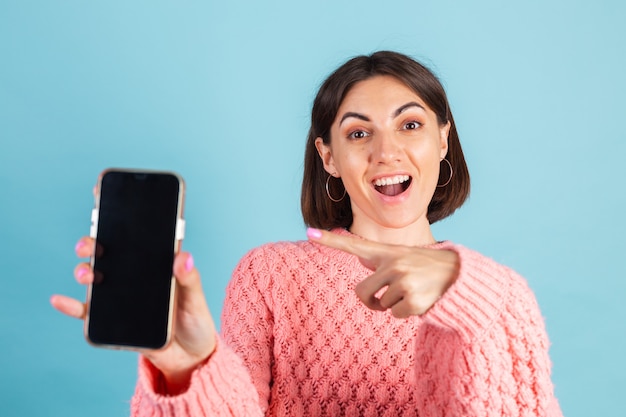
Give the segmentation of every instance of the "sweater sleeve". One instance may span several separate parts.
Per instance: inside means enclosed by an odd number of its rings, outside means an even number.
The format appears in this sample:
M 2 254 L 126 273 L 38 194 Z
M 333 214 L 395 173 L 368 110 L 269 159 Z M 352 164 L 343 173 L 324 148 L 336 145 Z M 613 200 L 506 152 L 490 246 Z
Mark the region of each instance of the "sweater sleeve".
M 135 393 L 131 402 L 131 416 L 136 417 L 158 417 L 191 416 L 195 417 L 222 416 L 261 416 L 262 414 L 258 406 L 258 397 L 249 377 L 248 372 L 238 356 L 219 338 L 217 347 L 207 363 L 195 370 L 192 376 L 189 388 L 182 394 L 175 396 L 168 396 L 160 394 L 161 374 L 145 357 L 140 356 L 139 370 L 139 378 Z
M 549 344 L 544 324 L 535 297 L 524 279 L 511 270 L 479 254 L 459 246 L 449 248 L 458 252 L 460 260 L 459 277 L 441 299 L 423 317 L 424 322 L 417 337 L 416 367 L 420 415 L 429 417 L 440 416 L 563 416 L 554 394 L 550 373 L 551 365 L 548 353 Z

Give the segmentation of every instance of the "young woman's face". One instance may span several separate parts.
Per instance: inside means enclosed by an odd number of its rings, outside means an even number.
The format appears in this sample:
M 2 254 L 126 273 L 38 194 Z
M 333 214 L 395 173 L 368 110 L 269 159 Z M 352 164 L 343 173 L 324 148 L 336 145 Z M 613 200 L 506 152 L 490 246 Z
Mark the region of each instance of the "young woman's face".
M 414 91 L 394 77 L 386 76 L 377 76 L 355 84 L 345 97 L 332 124 L 330 145 L 325 145 L 320 137 L 316 140 L 316 145 L 327 172 L 341 178 L 351 200 L 353 215 L 353 228 L 385 228 L 398 229 L 413 225 L 428 227 L 427 210 L 438 181 L 440 161 L 447 153 L 449 124 L 440 125 L 435 114 Z

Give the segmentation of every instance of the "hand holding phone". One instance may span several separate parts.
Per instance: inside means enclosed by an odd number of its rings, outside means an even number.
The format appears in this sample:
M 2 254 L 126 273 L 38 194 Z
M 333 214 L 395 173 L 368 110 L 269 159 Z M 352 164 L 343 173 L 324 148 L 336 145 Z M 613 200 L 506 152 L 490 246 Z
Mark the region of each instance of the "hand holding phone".
M 174 256 L 173 271 L 177 285 L 174 307 L 175 311 L 173 331 L 170 335 L 171 342 L 161 349 L 137 348 L 145 356 L 163 373 L 168 390 L 171 394 L 175 394 L 178 389 L 184 388 L 192 371 L 200 363 L 206 360 L 215 349 L 216 341 L 216 332 L 213 320 L 207 305 L 202 288 L 201 281 L 190 254 L 181 252 Z M 84 319 L 87 313 L 87 305 L 81 301 L 62 295 L 53 295 L 50 302 L 56 309 L 69 316 Z M 74 276 L 79 283 L 85 285 L 91 285 L 94 281 L 95 274 L 91 263 L 83 262 L 78 264 L 74 271 Z M 82 237 L 76 247 L 76 253 L 81 258 L 91 258 L 95 257 L 96 240 L 91 237 Z

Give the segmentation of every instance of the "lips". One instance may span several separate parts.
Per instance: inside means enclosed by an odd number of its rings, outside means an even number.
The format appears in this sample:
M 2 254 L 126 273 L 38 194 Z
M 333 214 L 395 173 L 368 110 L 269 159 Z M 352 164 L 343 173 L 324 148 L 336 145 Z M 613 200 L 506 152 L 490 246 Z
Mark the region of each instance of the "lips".
M 411 183 L 412 179 L 409 175 L 397 175 L 389 177 L 379 178 L 373 181 L 374 188 L 380 193 L 387 196 L 395 196 L 400 194 L 407 190 Z

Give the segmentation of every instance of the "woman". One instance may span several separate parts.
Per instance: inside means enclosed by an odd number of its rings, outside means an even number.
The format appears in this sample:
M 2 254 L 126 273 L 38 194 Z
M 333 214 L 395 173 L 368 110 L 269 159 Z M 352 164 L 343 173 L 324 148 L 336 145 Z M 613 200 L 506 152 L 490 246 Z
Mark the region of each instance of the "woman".
M 494 416 L 510 415 L 561 416 L 550 378 L 547 335 L 535 298 L 523 279 L 513 271 L 473 251 L 446 241 L 436 242 L 429 225 L 448 216 L 463 204 L 469 192 L 469 177 L 445 92 L 434 74 L 408 57 L 394 52 L 381 52 L 349 60 L 326 80 L 315 99 L 305 158 L 302 205 L 308 241 L 267 244 L 249 252 L 239 263 L 228 286 L 222 317 L 223 334 L 218 337 L 204 297 L 199 276 L 189 253 L 178 254 L 173 268 L 180 287 L 175 340 L 163 351 L 143 353 L 132 411 L 136 416 L 203 415 Z M 55 295 L 51 303 L 65 314 L 83 318 L 86 308 L 78 301 Z M 83 285 L 94 279 L 88 264 L 80 264 L 74 274 Z M 90 256 L 92 241 L 84 237 L 76 249 L 80 257 Z

